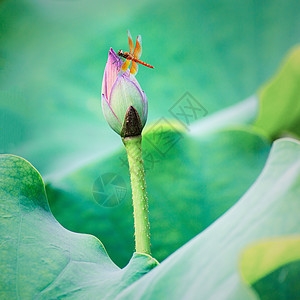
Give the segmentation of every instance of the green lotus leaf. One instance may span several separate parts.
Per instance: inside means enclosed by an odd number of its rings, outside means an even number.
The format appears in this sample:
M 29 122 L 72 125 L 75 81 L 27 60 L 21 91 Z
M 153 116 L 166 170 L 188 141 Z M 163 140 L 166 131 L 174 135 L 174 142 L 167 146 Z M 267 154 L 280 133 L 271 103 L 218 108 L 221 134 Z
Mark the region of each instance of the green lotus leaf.
M 299 83 L 300 79 L 300 47 L 298 46 L 291 50 L 282 64 L 280 69 L 258 92 L 260 102 L 260 106 L 258 115 L 254 125 L 262 129 L 271 136 L 274 137 L 289 133 L 291 135 L 300 136 L 300 87 Z
M 49 208 L 42 179 L 34 167 L 22 158 L 10 155 L 0 155 L 0 229 L 1 233 L 0 240 L 0 280 L 1 284 L 0 299 L 101 299 L 107 298 L 112 299 L 122 290 L 157 265 L 156 260 L 147 255 L 135 253 L 126 267 L 122 269 L 118 268 L 111 260 L 107 254 L 101 242 L 93 236 L 75 233 L 67 230 L 60 225 L 53 216 Z
M 300 294 L 299 280 L 300 276 L 300 235 L 293 235 L 263 240 L 249 245 L 242 253 L 240 260 L 240 267 L 242 276 L 246 283 L 252 286 L 259 295 L 260 299 L 296 299 Z

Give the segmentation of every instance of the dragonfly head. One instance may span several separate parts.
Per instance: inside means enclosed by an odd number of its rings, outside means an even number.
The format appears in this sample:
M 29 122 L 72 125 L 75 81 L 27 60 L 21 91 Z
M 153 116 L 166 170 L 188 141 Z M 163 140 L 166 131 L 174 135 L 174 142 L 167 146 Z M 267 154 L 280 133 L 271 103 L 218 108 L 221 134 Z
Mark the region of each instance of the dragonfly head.
M 123 52 L 123 50 L 119 50 L 117 53 L 118 56 L 122 56 Z

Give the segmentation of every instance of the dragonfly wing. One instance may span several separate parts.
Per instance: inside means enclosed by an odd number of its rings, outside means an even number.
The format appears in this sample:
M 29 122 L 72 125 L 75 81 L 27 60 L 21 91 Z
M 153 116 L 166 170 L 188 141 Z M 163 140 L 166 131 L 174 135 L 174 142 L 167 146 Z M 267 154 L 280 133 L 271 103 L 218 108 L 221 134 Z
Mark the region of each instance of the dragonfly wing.
M 130 69 L 130 73 L 134 75 L 136 75 L 138 71 L 138 64 L 134 61 L 132 61 L 131 68 Z
M 135 48 L 133 54 L 134 57 L 138 59 L 141 57 L 142 53 L 142 42 L 141 35 L 138 35 L 136 42 Z
M 122 71 L 125 72 L 127 71 L 125 70 L 127 70 L 129 66 L 131 61 L 127 59 L 126 59 L 121 68 Z
M 132 53 L 133 53 L 133 46 L 134 48 L 132 37 L 129 30 L 127 30 L 129 45 L 129 52 Z

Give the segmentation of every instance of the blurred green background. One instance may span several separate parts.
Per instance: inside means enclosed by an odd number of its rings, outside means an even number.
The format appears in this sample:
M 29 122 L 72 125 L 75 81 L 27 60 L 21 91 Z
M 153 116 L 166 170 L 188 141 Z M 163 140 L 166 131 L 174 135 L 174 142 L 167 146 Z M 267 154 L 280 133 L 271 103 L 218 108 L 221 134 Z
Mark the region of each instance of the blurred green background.
M 124 204 L 116 208 L 104 208 L 96 204 L 92 195 L 93 182 L 104 172 L 120 172 L 129 187 L 128 167 L 120 164 L 120 157 L 124 157 L 124 151 L 119 151 L 121 140 L 106 123 L 101 111 L 100 94 L 103 73 L 109 48 L 128 50 L 127 28 L 135 38 L 141 33 L 143 41 L 143 60 L 155 66 L 154 71 L 141 66 L 137 78 L 147 95 L 149 103 L 148 124 L 161 118 L 172 118 L 169 109 L 188 91 L 208 112 L 208 116 L 255 94 L 258 88 L 275 73 L 282 59 L 290 48 L 300 42 L 300 1 L 294 1 L 118 1 L 110 2 L 96 1 L 11 1 L 0 1 L 0 152 L 19 155 L 30 161 L 39 171 L 48 185 L 47 190 L 51 207 L 55 216 L 67 229 L 94 234 L 101 239 L 114 261 L 124 266 L 133 252 L 132 210 L 129 189 Z M 202 138 L 185 137 L 168 155 L 168 159 L 159 158 L 161 169 L 150 170 L 147 175 L 153 239 L 153 254 L 157 259 L 162 260 L 212 222 L 238 200 L 258 176 L 266 160 L 270 147 L 270 141 L 253 129 L 240 128 Z M 145 143 L 145 150 L 151 152 L 150 146 Z
M 0 105 L 0 152 L 21 155 L 33 163 L 45 178 L 61 176 L 95 158 L 107 154 L 120 145 L 120 138 L 111 131 L 104 121 L 100 105 L 100 88 L 108 51 L 111 46 L 116 50 L 128 48 L 126 30 L 130 29 L 134 39 L 141 33 L 143 40 L 143 60 L 155 66 L 155 71 L 141 67 L 137 77 L 149 100 L 149 120 L 170 116 L 168 110 L 187 90 L 205 107 L 209 114 L 235 103 L 253 94 L 259 86 L 273 74 L 287 50 L 300 41 L 300 1 L 138 1 L 30 1 L 4 1 L 0 4 Z

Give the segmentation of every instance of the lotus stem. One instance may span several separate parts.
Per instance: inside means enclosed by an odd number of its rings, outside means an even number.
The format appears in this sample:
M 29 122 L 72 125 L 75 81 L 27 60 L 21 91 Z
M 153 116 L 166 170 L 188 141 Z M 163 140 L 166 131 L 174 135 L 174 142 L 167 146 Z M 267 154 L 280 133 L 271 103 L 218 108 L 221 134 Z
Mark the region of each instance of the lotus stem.
M 144 169 L 142 155 L 142 149 L 141 145 L 142 139 L 141 135 L 137 136 L 123 138 L 122 140 L 125 146 L 128 158 L 131 181 L 132 195 L 134 215 L 135 241 L 135 246 L 136 252 L 144 253 L 151 255 L 150 246 L 150 228 L 149 219 L 148 202 L 146 190 L 145 174 Z

